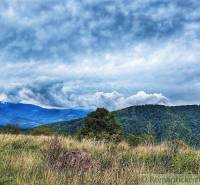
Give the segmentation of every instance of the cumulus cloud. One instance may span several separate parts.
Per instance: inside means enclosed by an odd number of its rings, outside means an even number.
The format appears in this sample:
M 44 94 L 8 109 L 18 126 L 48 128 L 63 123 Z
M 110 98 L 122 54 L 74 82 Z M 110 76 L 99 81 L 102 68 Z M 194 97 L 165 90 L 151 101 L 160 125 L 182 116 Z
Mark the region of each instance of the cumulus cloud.
M 6 94 L 0 94 L 0 100 L 2 101 L 9 102 L 33 104 L 45 107 L 52 108 L 54 107 L 59 108 L 72 108 L 95 109 L 98 107 L 102 107 L 107 108 L 110 110 L 115 110 L 135 105 L 154 104 L 165 104 L 165 105 L 169 103 L 169 101 L 166 97 L 161 94 L 154 93 L 150 94 L 141 91 L 133 95 L 127 96 L 123 94 L 119 93 L 115 91 L 110 93 L 100 92 L 80 94 L 80 92 L 73 89 L 70 89 L 64 86 L 64 84 L 51 84 L 53 85 L 47 86 L 43 89 L 40 87 L 23 87 L 16 89 L 11 90 Z

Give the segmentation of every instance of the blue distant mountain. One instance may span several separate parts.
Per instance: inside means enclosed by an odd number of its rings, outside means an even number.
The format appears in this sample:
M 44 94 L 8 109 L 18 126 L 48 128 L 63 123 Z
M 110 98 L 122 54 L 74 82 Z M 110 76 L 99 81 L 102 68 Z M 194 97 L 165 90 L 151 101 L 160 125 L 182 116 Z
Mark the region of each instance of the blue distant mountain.
M 90 112 L 89 110 L 77 109 L 48 109 L 33 105 L 29 104 L 15 103 L 8 103 L 0 102 L 0 125 L 13 124 L 17 124 L 22 128 L 30 128 L 38 126 L 44 124 L 61 121 L 71 120 L 80 118 L 84 117 Z

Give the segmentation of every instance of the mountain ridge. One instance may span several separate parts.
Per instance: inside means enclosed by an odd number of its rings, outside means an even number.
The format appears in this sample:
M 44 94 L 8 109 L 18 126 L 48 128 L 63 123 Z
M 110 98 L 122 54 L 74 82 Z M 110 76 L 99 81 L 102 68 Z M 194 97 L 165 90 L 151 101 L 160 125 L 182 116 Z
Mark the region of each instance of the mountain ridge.
M 124 129 L 124 135 L 126 136 L 130 134 L 139 135 L 141 136 L 145 134 L 154 135 L 158 141 L 162 141 L 170 139 L 180 139 L 185 141 L 190 144 L 197 146 L 200 146 L 200 105 L 184 105 L 176 106 L 154 105 L 136 105 L 138 106 L 133 106 L 122 109 L 114 112 L 118 120 L 121 122 Z M 52 124 L 48 126 L 54 130 L 61 134 L 75 134 L 83 123 L 84 118 L 71 121 L 65 121 Z
M 22 128 L 30 128 L 38 126 L 42 124 L 45 124 L 58 121 L 70 120 L 84 117 L 85 116 L 90 112 L 90 110 L 78 109 L 57 109 L 43 108 L 39 106 L 30 104 L 17 103 L 1 102 L 0 103 L 0 125 L 12 124 L 16 124 L 20 126 Z

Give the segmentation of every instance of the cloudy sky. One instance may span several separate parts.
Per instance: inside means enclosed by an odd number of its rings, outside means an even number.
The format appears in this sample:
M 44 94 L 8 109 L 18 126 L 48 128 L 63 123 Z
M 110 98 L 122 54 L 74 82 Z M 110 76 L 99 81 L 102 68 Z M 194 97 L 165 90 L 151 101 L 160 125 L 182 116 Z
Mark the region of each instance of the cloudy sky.
M 194 0 L 68 0 L 1 0 L 0 5 L 0 101 L 31 103 L 48 107 L 73 108 L 85 108 L 106 107 L 112 110 L 138 104 L 200 104 L 200 0 Z

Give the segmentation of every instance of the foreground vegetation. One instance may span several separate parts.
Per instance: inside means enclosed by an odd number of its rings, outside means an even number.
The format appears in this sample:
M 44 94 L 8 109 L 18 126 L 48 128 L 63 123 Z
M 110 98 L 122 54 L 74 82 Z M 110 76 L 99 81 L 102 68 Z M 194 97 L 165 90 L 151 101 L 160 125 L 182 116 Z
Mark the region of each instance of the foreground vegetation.
M 47 136 L 10 135 L 1 134 L 0 139 L 0 184 L 13 185 L 64 185 L 62 184 L 77 185 L 81 184 L 90 185 L 132 185 L 136 184 L 153 185 L 170 185 L 174 184 L 181 185 L 195 185 L 200 183 L 200 151 L 192 149 L 184 145 L 175 145 L 172 143 L 165 143 L 158 145 L 140 145 L 136 147 L 132 147 L 123 141 L 117 144 L 100 142 L 93 140 L 85 140 L 79 141 L 70 137 L 59 137 L 57 140 L 65 151 L 71 151 L 76 149 L 87 152 L 91 155 L 95 165 L 90 169 L 84 172 L 67 168 L 62 170 L 55 168 L 50 168 L 49 164 L 49 154 L 51 154 L 49 147 L 53 137 Z M 55 151 L 61 150 L 58 146 Z

